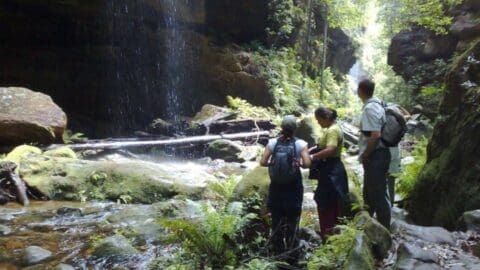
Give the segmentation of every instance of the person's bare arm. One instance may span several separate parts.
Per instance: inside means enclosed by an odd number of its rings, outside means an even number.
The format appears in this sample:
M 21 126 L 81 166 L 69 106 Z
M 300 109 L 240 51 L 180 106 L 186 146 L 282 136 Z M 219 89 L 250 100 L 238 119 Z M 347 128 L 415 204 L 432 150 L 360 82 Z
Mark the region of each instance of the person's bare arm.
M 272 151 L 267 147 L 266 147 L 262 155 L 262 157 L 260 161 L 260 165 L 265 167 L 269 166 L 269 159 L 272 153 Z
M 360 162 L 363 163 L 367 161 L 369 156 L 376 148 L 379 140 L 380 140 L 381 136 L 381 131 L 372 131 L 367 141 L 367 147 L 365 151 L 363 153 L 360 158 Z
M 309 168 L 311 164 L 311 162 L 308 149 L 306 146 L 301 152 L 300 155 L 302 160 L 302 164 L 301 164 L 303 168 Z
M 332 155 L 336 153 L 338 147 L 328 146 L 326 148 L 319 152 L 314 154 L 312 154 L 312 160 L 314 160 L 326 158 L 331 156 Z

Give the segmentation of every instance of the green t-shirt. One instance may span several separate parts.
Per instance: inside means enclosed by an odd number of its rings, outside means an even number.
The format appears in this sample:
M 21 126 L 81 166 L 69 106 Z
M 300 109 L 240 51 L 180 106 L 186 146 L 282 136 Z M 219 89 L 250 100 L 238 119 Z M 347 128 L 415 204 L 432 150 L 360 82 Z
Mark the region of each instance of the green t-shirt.
M 319 132 L 318 142 L 317 140 L 318 146 L 322 149 L 324 149 L 329 146 L 330 147 L 336 147 L 336 151 L 334 155 L 331 157 L 340 157 L 341 155 L 343 144 L 343 133 L 339 126 L 335 123 L 330 126 L 331 127 L 326 128 L 322 128 Z

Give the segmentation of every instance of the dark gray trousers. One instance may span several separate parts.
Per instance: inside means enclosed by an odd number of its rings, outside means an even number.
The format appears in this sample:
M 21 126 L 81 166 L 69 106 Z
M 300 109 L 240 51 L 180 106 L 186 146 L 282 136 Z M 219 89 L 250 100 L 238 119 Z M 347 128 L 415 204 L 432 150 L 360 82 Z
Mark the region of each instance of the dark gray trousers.
M 370 154 L 368 161 L 363 164 L 364 172 L 364 180 L 363 193 L 364 201 L 368 208 L 368 211 L 372 217 L 375 213 L 379 222 L 388 229 L 390 228 L 391 212 L 391 206 L 387 184 L 387 174 L 391 156 L 388 148 L 382 148 L 376 150 Z

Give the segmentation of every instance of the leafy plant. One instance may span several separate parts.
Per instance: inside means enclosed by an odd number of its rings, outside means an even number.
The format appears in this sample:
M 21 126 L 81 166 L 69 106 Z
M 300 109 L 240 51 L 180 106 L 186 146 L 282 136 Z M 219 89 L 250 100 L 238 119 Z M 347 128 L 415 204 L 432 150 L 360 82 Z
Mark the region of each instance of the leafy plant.
M 275 116 L 274 112 L 271 109 L 252 105 L 247 101 L 240 98 L 236 97 L 227 96 L 227 101 L 230 108 L 238 113 L 237 118 L 242 119 L 273 119 Z
M 229 178 L 221 181 L 215 181 L 209 182 L 209 188 L 219 196 L 225 200 L 226 201 L 230 200 L 232 197 L 234 193 L 235 188 L 240 181 L 241 180 L 241 176 L 235 175 L 231 175 Z
M 426 150 L 428 143 L 428 139 L 424 137 L 418 141 L 414 147 L 412 154 L 414 161 L 411 163 L 406 165 L 402 167 L 402 172 L 395 175 L 398 179 L 396 186 L 396 192 L 404 198 L 408 198 L 413 190 L 416 183 L 419 175 L 423 168 L 426 162 Z
M 172 234 L 172 240 L 180 240 L 183 248 L 192 260 L 192 264 L 201 268 L 207 266 L 216 269 L 220 269 L 227 265 L 235 266 L 237 262 L 236 254 L 237 250 L 237 246 L 234 240 L 241 231 L 244 226 L 256 215 L 252 214 L 243 214 L 242 209 L 238 204 L 232 203 L 221 209 L 217 210 L 207 204 L 203 204 L 200 208 L 201 212 L 200 218 L 194 219 L 161 220 L 160 223 L 168 229 Z
M 425 96 L 430 97 L 435 97 L 440 95 L 444 93 L 445 91 L 445 86 L 443 85 L 440 86 L 436 85 L 429 85 L 423 88 L 422 89 L 420 93 Z
M 84 142 L 89 139 L 82 133 L 75 133 L 68 129 L 64 131 L 63 136 L 62 138 L 64 143 L 68 144 L 80 142 Z
M 453 21 L 453 17 L 446 14 L 454 7 L 461 4 L 464 0 L 401 0 L 395 1 L 385 0 L 381 0 L 384 12 L 384 20 L 389 22 L 391 25 L 391 30 L 392 34 L 398 33 L 402 30 L 410 27 L 415 24 L 419 25 L 440 35 L 448 34 L 448 28 Z
M 353 221 L 351 221 L 345 225 L 339 225 L 335 227 L 341 231 L 341 233 L 330 236 L 325 244 L 321 246 L 314 253 L 308 262 L 308 269 L 311 270 L 319 270 L 317 269 L 328 270 L 341 269 L 346 260 L 348 255 L 350 251 L 353 246 L 356 235 L 359 233 L 359 229 L 356 226 Z

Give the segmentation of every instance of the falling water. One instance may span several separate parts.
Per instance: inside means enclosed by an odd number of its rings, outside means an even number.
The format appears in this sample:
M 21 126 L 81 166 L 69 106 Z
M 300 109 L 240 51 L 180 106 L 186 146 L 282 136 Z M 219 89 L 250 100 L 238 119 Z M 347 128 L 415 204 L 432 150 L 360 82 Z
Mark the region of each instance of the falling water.
M 181 28 L 179 4 L 179 0 L 162 0 L 162 5 L 164 5 L 165 15 L 164 22 L 167 28 L 166 43 L 166 50 L 165 75 L 165 88 L 167 96 L 167 115 L 168 119 L 174 122 L 178 122 L 180 117 L 182 114 L 182 106 L 180 94 L 182 91 L 182 87 L 187 79 L 187 74 L 185 64 L 188 57 L 185 37 Z M 188 1 L 184 4 L 189 5 Z

